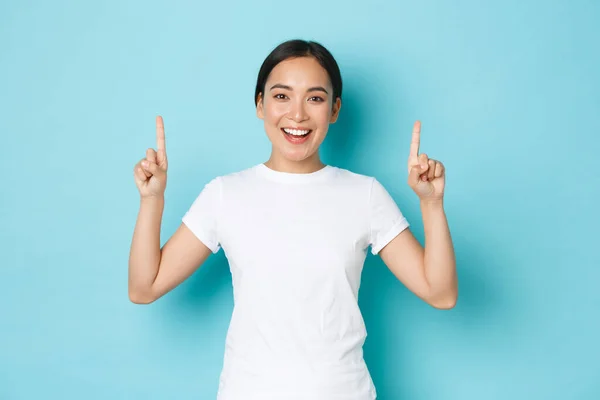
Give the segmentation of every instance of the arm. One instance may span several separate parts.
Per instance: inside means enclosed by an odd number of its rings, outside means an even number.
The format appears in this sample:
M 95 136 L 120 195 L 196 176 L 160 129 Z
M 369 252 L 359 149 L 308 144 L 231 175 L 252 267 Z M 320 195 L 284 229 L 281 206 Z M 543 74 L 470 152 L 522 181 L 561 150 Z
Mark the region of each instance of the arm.
M 418 121 L 414 124 L 408 162 L 408 184 L 419 197 L 425 235 L 425 249 L 407 228 L 379 252 L 384 262 L 394 275 L 410 290 L 429 304 L 436 308 L 449 309 L 455 306 L 458 295 L 458 287 L 455 257 L 451 236 L 443 204 L 443 198 L 445 186 L 445 167 L 441 162 L 431 159 L 425 154 L 419 154 L 421 123 Z
M 164 126 L 162 117 L 158 116 L 156 122 L 157 152 L 150 148 L 146 152 L 146 158 L 137 163 L 133 170 L 136 184 L 140 193 L 140 208 L 134 231 L 130 252 L 129 263 L 128 291 L 130 300 L 135 303 L 144 304 L 151 303 L 171 290 L 193 273 L 208 257 L 211 252 L 183 223 L 160 250 L 160 233 L 164 204 L 164 194 L 166 187 L 168 162 L 166 152 Z
M 207 259 L 211 252 L 183 223 L 161 249 L 160 244 L 160 232 L 162 216 L 164 205 L 164 198 L 142 198 L 138 217 L 132 241 L 129 263 L 129 299 L 136 304 L 147 304 L 156 300 L 174 288 L 186 279 Z
M 421 206 L 425 235 L 425 249 L 419 243 L 410 230 L 406 229 L 381 250 L 380 255 L 385 264 L 396 277 L 410 290 L 433 307 L 441 309 L 452 309 L 456 303 L 458 294 L 458 287 L 455 258 L 450 232 L 442 202 L 427 202 L 421 201 Z

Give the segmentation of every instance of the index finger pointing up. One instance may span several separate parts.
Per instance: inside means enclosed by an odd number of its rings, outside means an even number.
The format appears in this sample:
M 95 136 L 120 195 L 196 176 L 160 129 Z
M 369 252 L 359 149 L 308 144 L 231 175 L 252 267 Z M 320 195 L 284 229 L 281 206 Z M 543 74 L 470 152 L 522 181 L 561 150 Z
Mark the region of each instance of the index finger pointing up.
M 411 141 L 410 150 L 410 158 L 414 158 L 418 157 L 419 152 L 420 140 L 420 133 L 421 125 L 420 121 L 416 121 L 413 127 L 412 137 Z
M 159 151 L 166 152 L 165 134 L 164 129 L 164 125 L 163 120 L 161 116 L 157 116 L 156 119 L 156 128 L 157 150 Z

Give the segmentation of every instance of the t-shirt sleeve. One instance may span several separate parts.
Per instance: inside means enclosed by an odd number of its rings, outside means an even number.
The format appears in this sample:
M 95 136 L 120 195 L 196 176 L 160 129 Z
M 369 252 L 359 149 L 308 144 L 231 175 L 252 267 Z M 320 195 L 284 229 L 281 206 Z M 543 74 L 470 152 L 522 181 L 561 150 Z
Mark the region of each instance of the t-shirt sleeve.
M 372 181 L 369 205 L 369 225 L 370 229 L 369 238 L 369 242 L 372 254 L 376 255 L 393 239 L 404 230 L 409 227 L 409 223 L 400 210 L 396 203 L 388 192 L 378 180 L 373 177 Z
M 215 178 L 204 186 L 202 190 L 183 217 L 182 221 L 202 243 L 206 245 L 213 253 L 217 253 L 220 248 L 218 229 L 219 227 L 219 218 L 221 203 L 221 182 L 219 178 Z

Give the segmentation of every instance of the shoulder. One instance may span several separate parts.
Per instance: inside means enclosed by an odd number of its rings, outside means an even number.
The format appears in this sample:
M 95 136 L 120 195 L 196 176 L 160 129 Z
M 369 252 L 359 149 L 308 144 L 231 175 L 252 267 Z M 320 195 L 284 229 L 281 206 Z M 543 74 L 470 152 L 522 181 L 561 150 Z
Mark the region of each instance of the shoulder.
M 224 186 L 230 186 L 249 181 L 255 175 L 254 171 L 255 167 L 249 167 L 245 169 L 212 176 L 203 182 L 204 190 L 202 191 L 220 192 Z
M 256 166 L 252 166 L 243 169 L 216 175 L 206 183 L 205 190 L 211 188 L 214 193 L 218 192 L 221 197 L 228 193 L 231 194 L 239 193 L 250 188 L 256 187 L 257 175 Z
M 371 207 L 376 207 L 382 202 L 388 202 L 391 200 L 391 196 L 387 189 L 375 176 L 363 174 L 340 168 L 337 168 L 337 180 L 339 183 L 339 187 L 343 187 L 348 188 L 355 197 L 366 200 Z
M 352 186 L 366 190 L 370 191 L 373 185 L 377 181 L 374 176 L 359 173 L 346 169 L 337 167 L 333 167 L 336 171 L 336 179 L 339 183 Z
M 222 186 L 234 186 L 247 183 L 255 180 L 257 176 L 257 166 L 251 166 L 243 169 L 230 172 L 216 176 L 213 180 Z

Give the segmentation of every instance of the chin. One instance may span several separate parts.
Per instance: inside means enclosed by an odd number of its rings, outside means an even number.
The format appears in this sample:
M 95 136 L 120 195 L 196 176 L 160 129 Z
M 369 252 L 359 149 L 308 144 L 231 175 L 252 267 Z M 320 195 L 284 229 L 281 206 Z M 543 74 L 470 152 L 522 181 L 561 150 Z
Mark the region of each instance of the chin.
M 279 128 L 268 130 L 268 136 L 272 144 L 281 157 L 292 162 L 301 162 L 312 158 L 318 152 L 319 146 L 322 141 L 320 131 L 318 137 L 312 137 L 305 143 L 296 145 L 289 142 L 287 140 L 280 131 Z
M 304 161 L 311 158 L 314 154 L 314 153 L 287 151 L 284 150 L 280 152 L 286 160 L 292 161 L 295 162 L 299 162 Z

